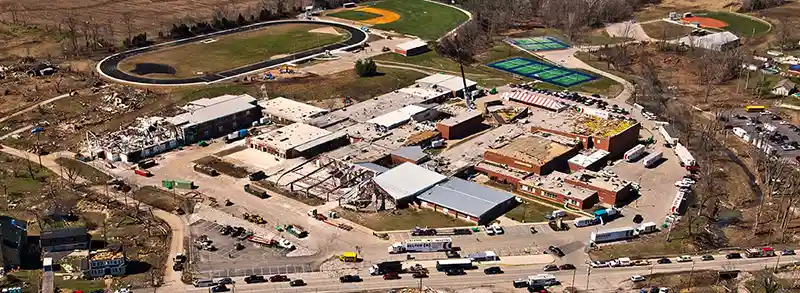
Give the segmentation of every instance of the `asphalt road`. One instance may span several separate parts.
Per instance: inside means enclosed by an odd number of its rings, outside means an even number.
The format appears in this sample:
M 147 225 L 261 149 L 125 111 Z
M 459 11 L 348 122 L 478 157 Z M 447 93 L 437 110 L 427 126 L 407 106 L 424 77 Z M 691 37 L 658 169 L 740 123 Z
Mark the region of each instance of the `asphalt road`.
M 604 268 L 592 269 L 590 273 L 586 266 L 579 266 L 577 270 L 549 272 L 562 282 L 562 286 L 574 286 L 580 288 L 586 288 L 588 275 L 589 289 L 599 292 L 608 291 L 619 288 L 630 288 L 631 284 L 629 278 L 634 275 L 647 275 L 653 273 L 686 272 L 693 270 L 736 270 L 745 271 L 756 270 L 776 266 L 778 257 L 748 259 L 728 260 L 722 255 L 715 255 L 716 260 L 666 264 L 664 265 L 657 264 L 646 266 L 615 268 Z M 364 282 L 343 284 L 322 274 L 307 274 L 301 277 L 308 285 L 304 287 L 289 287 L 288 283 L 277 283 L 245 284 L 241 278 L 237 279 L 236 292 L 360 292 L 372 290 L 419 286 L 419 280 L 411 278 L 408 274 L 401 275 L 403 279 L 386 281 L 379 276 L 362 276 Z M 462 276 L 446 276 L 442 273 L 433 271 L 429 278 L 423 280 L 423 285 L 436 288 L 451 288 L 455 289 L 491 285 L 506 287 L 510 287 L 512 281 L 518 279 L 541 273 L 541 268 L 528 266 L 526 267 L 505 267 L 503 275 L 486 275 L 480 270 L 471 270 Z M 794 256 L 783 256 L 779 259 L 781 264 L 795 263 L 799 260 Z M 207 292 L 209 288 L 195 288 L 187 285 L 186 292 Z M 299 277 L 290 275 L 293 279 Z M 650 286 L 659 286 L 654 283 Z
M 306 59 L 323 53 L 327 51 L 344 50 L 353 48 L 365 42 L 368 37 L 367 33 L 356 27 L 336 22 L 305 20 L 280 20 L 259 23 L 251 25 L 204 35 L 192 37 L 175 41 L 132 50 L 112 55 L 100 61 L 97 66 L 98 72 L 107 78 L 120 82 L 147 85 L 171 85 L 206 84 L 269 68 L 300 59 Z M 320 47 L 278 58 L 260 62 L 233 69 L 207 74 L 202 76 L 180 79 L 157 79 L 131 75 L 118 69 L 118 64 L 124 59 L 134 55 L 195 42 L 214 37 L 235 33 L 264 28 L 269 26 L 289 23 L 314 24 L 323 24 L 333 26 L 347 31 L 351 37 L 345 41 Z

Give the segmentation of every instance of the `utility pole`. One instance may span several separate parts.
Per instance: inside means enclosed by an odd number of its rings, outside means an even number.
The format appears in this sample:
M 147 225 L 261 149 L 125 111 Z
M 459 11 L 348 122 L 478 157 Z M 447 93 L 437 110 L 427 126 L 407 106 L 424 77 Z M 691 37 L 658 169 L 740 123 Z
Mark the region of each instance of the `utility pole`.
M 457 53 L 457 62 L 459 63 L 461 75 L 462 76 L 463 88 L 462 92 L 464 97 L 465 103 L 465 107 L 466 105 L 468 109 L 473 109 L 472 104 L 470 100 L 470 98 L 467 92 L 467 84 L 464 71 L 463 66 L 461 55 L 461 51 L 457 36 L 459 34 L 457 33 L 453 35 Z
M 575 281 L 577 272 L 577 269 L 576 269 L 574 270 L 573 271 L 572 282 L 572 286 L 575 287 L 576 287 Z
M 589 282 L 591 270 L 591 265 L 588 269 L 587 273 L 586 286 L 586 291 L 590 290 L 589 289 Z

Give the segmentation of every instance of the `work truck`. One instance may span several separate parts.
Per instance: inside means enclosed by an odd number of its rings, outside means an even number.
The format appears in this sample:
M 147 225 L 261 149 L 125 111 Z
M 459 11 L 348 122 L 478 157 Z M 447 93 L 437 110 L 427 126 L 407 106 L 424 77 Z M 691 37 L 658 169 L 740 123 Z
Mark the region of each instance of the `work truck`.
M 402 263 L 401 261 L 385 261 L 373 265 L 370 269 L 370 275 L 383 275 L 389 273 L 398 273 L 398 274 L 403 272 Z
M 452 250 L 452 238 L 424 238 L 422 239 L 410 239 L 405 242 L 397 242 L 388 247 L 387 251 L 391 254 L 413 252 L 428 252 L 447 251 Z

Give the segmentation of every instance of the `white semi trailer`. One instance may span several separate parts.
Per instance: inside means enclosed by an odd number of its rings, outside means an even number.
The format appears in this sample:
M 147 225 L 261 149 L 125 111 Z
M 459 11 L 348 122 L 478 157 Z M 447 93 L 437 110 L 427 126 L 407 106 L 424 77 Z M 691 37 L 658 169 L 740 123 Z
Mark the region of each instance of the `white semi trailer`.
M 428 252 L 447 251 L 452 250 L 452 238 L 431 238 L 411 239 L 405 242 L 397 242 L 388 247 L 388 251 L 390 254 L 411 252 Z

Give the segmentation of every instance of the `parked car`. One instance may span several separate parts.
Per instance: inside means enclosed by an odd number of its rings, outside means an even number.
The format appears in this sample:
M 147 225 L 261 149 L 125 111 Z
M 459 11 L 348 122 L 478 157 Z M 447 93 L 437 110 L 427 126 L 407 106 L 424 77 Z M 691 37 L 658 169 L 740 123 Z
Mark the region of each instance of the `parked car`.
M 226 292 L 231 290 L 225 286 L 227 285 L 222 284 L 218 285 L 217 285 L 211 288 L 211 292 Z
M 256 283 L 261 283 L 266 282 L 266 278 L 264 276 L 258 275 L 251 275 L 244 278 L 245 283 L 249 284 Z
M 679 256 L 677 259 L 678 262 L 691 262 L 692 260 L 691 256 L 687 255 L 681 255 L 683 256 Z
M 339 278 L 341 283 L 362 282 L 361 281 L 363 280 L 357 275 L 344 275 Z
M 274 275 L 269 277 L 269 281 L 272 282 L 285 282 L 291 280 L 285 275 Z
M 593 268 L 601 268 L 610 267 L 610 263 L 605 261 L 601 261 L 599 260 L 597 261 L 591 262 L 590 265 Z
M 785 249 L 781 251 L 781 255 L 795 255 L 795 251 L 790 249 Z
M 714 257 L 711 255 L 704 255 L 701 257 L 702 261 L 709 261 L 714 260 Z
M 292 287 L 304 286 L 307 284 L 301 279 L 295 279 L 297 280 L 293 280 L 288 284 Z
M 549 264 L 545 266 L 544 266 L 543 270 L 547 272 L 548 271 L 558 271 L 559 269 L 557 265 L 553 264 Z
M 552 254 L 556 256 L 561 257 L 565 256 L 565 255 L 561 249 L 557 247 L 553 246 L 549 246 L 548 249 L 548 251 Z
M 449 250 L 450 251 L 446 251 L 446 257 L 449 258 L 459 258 L 461 257 L 457 251 Z
M 383 275 L 383 279 L 386 280 L 393 280 L 402 278 L 398 274 L 394 272 L 390 272 Z
M 741 254 L 737 252 L 733 253 L 730 253 L 726 255 L 726 259 L 738 259 L 742 258 Z
M 639 282 L 647 280 L 644 277 L 640 275 L 633 275 L 635 276 L 631 276 L 630 278 L 632 282 Z
M 560 265 L 559 268 L 561 270 L 574 270 L 577 268 L 574 265 L 570 264 L 562 264 L 564 265 Z
M 233 284 L 234 282 L 231 278 L 227 277 L 225 278 L 223 278 L 217 281 L 217 284 Z
M 491 267 L 484 269 L 484 273 L 487 275 L 500 274 L 504 273 L 503 272 L 501 268 L 496 266 L 492 266 L 494 267 Z
M 662 258 L 657 261 L 658 264 L 669 264 L 673 262 L 670 259 L 666 258 Z

